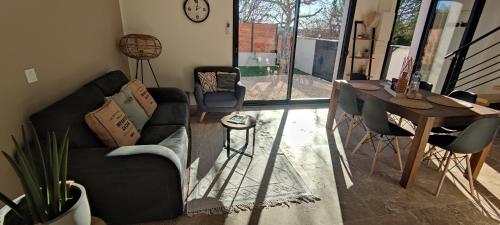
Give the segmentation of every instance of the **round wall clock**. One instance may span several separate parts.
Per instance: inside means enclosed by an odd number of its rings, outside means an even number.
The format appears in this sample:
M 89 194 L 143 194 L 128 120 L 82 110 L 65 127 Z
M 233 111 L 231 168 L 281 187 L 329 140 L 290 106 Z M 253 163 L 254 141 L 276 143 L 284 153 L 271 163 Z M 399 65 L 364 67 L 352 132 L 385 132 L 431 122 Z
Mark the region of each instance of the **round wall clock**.
M 187 17 L 192 21 L 198 23 L 200 23 L 204 21 L 208 18 L 210 12 L 210 8 L 209 3 L 205 0 L 185 0 L 184 5 L 184 11 Z

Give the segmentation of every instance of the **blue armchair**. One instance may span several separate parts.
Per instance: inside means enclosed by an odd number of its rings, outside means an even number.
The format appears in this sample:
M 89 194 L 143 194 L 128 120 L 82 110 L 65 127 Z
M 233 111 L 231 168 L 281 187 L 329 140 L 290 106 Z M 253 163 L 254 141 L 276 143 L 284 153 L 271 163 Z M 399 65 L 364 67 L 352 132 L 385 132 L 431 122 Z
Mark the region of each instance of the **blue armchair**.
M 211 66 L 209 67 L 199 67 L 194 70 L 194 92 L 199 111 L 202 112 L 200 119 L 202 123 L 207 112 L 231 112 L 240 110 L 244 101 L 246 89 L 240 82 L 240 72 L 239 68 L 235 67 Z M 237 75 L 235 81 L 235 92 L 224 91 L 208 93 L 204 94 L 198 76 L 198 72 L 223 72 L 236 73 Z

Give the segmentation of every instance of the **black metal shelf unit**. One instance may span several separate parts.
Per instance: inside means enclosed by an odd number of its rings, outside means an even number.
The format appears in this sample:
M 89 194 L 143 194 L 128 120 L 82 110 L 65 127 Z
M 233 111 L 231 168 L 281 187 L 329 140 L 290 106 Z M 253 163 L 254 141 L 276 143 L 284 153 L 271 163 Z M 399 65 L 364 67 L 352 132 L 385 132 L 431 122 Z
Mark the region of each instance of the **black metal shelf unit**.
M 371 28 L 371 36 L 369 37 L 358 37 L 358 26 L 362 26 L 364 27 L 363 21 L 355 21 L 354 27 L 353 44 L 352 43 L 351 61 L 350 74 L 348 75 L 353 75 L 354 65 L 355 59 L 362 60 L 368 60 L 368 74 L 365 74 L 366 80 L 370 80 L 371 75 L 371 71 L 373 56 L 374 47 L 375 35 L 375 28 Z M 370 45 L 369 56 L 367 57 L 361 57 L 355 56 L 356 52 L 356 45 L 357 41 L 370 41 Z

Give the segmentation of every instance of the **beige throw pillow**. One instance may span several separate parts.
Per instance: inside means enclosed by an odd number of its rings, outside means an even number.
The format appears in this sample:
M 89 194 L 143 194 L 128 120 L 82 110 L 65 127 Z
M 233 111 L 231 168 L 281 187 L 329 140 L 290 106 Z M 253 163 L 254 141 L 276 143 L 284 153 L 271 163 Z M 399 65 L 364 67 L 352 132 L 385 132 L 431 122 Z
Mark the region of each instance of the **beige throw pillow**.
M 147 90 L 147 89 L 141 82 L 137 80 L 133 80 L 128 83 L 122 87 L 122 90 L 128 88 L 134 97 L 144 110 L 150 119 L 157 107 L 157 104 L 153 98 Z
M 117 104 L 111 100 L 107 100 L 105 104 L 98 109 L 85 115 L 85 120 L 90 129 L 92 130 L 107 147 L 114 147 L 134 145 L 141 136 L 131 121 L 127 117 Z
M 198 72 L 198 77 L 200 81 L 204 95 L 206 93 L 216 92 L 217 90 L 217 84 L 216 73 L 214 72 Z

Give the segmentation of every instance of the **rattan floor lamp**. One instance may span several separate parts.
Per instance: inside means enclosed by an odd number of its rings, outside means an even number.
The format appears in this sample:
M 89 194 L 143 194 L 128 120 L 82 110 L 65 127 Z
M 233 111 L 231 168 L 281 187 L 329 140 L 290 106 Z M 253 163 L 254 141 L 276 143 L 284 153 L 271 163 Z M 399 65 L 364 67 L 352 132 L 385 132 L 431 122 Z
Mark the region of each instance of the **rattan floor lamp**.
M 135 79 L 138 79 L 138 71 L 140 65 L 141 75 L 141 81 L 144 82 L 143 61 L 147 61 L 148 64 L 154 79 L 158 87 L 160 87 L 157 78 L 151 65 L 150 60 L 156 58 L 161 54 L 162 48 L 160 41 L 155 37 L 150 35 L 142 34 L 129 34 L 121 38 L 119 45 L 122 53 L 131 58 L 136 59 L 136 66 Z

